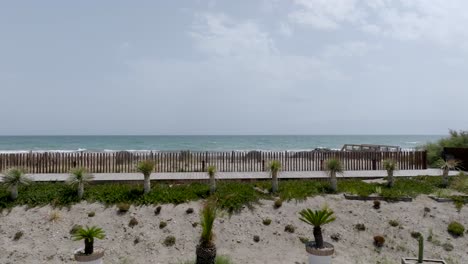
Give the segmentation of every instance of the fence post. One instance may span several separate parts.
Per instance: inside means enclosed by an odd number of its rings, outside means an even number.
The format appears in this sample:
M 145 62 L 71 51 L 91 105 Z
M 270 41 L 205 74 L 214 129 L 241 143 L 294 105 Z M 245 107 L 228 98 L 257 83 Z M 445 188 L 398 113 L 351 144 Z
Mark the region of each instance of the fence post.
M 262 171 L 265 171 L 265 161 L 263 158 L 262 163 Z
M 205 165 L 206 161 L 204 160 L 202 160 L 202 172 L 206 171 L 205 170 Z
M 372 161 L 372 170 L 377 170 L 377 163 L 375 157 Z

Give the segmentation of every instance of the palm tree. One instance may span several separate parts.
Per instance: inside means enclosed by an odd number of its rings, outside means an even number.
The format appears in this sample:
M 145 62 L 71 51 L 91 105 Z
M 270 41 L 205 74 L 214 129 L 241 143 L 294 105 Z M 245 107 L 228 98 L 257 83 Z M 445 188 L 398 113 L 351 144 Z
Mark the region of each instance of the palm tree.
M 210 182 L 210 193 L 213 194 L 215 193 L 216 189 L 216 181 L 215 177 L 216 171 L 216 167 L 214 166 L 209 166 L 207 170 L 209 176 Z
M 18 187 L 24 185 L 28 185 L 33 182 L 32 181 L 31 179 L 25 176 L 25 170 L 21 168 L 12 168 L 5 172 L 3 178 L 2 176 L 3 183 L 6 187 L 10 189 L 11 193 L 10 192 L 10 196 L 12 200 L 16 200 L 18 196 Z
M 397 165 L 396 161 L 395 161 L 391 159 L 385 159 L 383 162 L 383 166 L 384 168 L 387 172 L 388 177 L 387 182 L 387 186 L 389 187 L 393 187 L 394 183 L 394 175 L 393 175 Z
M 301 215 L 300 220 L 308 224 L 313 226 L 313 233 L 315 241 L 315 248 L 323 248 L 324 244 L 321 227 L 322 226 L 329 223 L 334 221 L 336 219 L 333 214 L 334 214 L 332 210 L 328 209 L 317 210 L 313 211 L 310 209 L 303 209 L 299 214 Z
M 151 188 L 150 183 L 150 176 L 155 166 L 154 162 L 150 160 L 146 160 L 144 161 L 140 161 L 137 166 L 137 170 L 144 175 L 144 192 L 145 194 L 149 193 Z
M 325 169 L 328 173 L 330 177 L 330 186 L 332 191 L 335 192 L 337 191 L 337 173 L 342 173 L 344 170 L 342 164 L 339 159 L 333 158 L 328 160 L 327 160 L 325 164 Z
M 281 164 L 278 160 L 274 160 L 270 162 L 269 166 L 270 172 L 271 170 L 272 184 L 272 192 L 275 193 L 278 191 L 278 174 L 281 168 Z
M 105 237 L 105 232 L 100 228 L 95 226 L 89 227 L 88 226 L 85 228 L 81 228 L 76 231 L 72 236 L 73 240 L 75 241 L 84 240 L 85 245 L 84 252 L 85 255 L 89 255 L 93 254 L 94 250 L 94 239 L 104 239 Z
M 204 206 L 201 213 L 201 223 L 202 231 L 200 241 L 196 248 L 196 264 L 214 264 L 216 256 L 216 246 L 213 241 L 214 240 L 213 227 L 217 212 L 217 208 L 215 203 L 209 200 Z
M 71 170 L 70 175 L 67 181 L 70 185 L 75 186 L 77 187 L 78 197 L 81 200 L 83 198 L 84 190 L 84 185 L 88 183 L 94 179 L 93 175 L 87 172 L 86 168 L 82 167 L 81 167 Z
M 451 159 L 446 160 L 440 159 L 439 160 L 437 163 L 438 165 L 442 170 L 443 172 L 443 181 L 442 185 L 445 187 L 447 187 L 449 182 L 449 171 L 452 170 L 457 169 L 461 163 L 459 160 Z

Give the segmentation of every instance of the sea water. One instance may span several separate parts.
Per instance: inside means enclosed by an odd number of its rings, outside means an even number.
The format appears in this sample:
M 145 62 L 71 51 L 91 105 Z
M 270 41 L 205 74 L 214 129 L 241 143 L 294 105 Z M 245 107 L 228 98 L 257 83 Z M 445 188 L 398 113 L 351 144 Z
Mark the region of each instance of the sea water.
M 77 151 L 101 151 L 105 152 L 116 151 L 169 151 L 181 150 L 204 151 L 261 150 L 311 150 L 318 148 L 340 149 L 345 144 L 375 144 L 399 146 L 404 149 L 413 149 L 428 142 L 433 142 L 443 137 L 443 135 L 262 135 L 237 135 L 233 136 L 225 135 L 187 136 L 178 135 L 170 136 L 161 136 L 156 136 L 0 136 L 0 152 L 7 153 L 36 151 L 40 152 L 47 151 L 72 152 Z

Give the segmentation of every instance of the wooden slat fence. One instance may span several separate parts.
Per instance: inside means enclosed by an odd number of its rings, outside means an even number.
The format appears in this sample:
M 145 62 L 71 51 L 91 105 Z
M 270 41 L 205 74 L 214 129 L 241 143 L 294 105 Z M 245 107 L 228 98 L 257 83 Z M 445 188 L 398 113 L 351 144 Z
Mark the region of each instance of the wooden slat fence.
M 28 153 L 0 154 L 0 172 L 12 167 L 23 167 L 30 173 L 68 173 L 72 168 L 85 167 L 94 173 L 125 173 L 136 172 L 136 164 L 143 160 L 153 160 L 157 165 L 156 172 L 197 172 L 206 171 L 207 167 L 213 165 L 221 172 L 254 172 L 267 171 L 269 162 L 273 160 L 281 161 L 283 171 L 319 171 L 324 169 L 326 160 L 337 157 L 343 164 L 345 170 L 383 170 L 382 160 L 387 159 L 394 159 L 398 164 L 398 170 L 426 169 L 426 151 L 376 152 L 311 151 L 294 152 L 290 151 L 277 152 L 263 151 L 237 152 L 203 152 L 179 151 L 177 152 L 117 152 L 111 153 L 103 152 L 57 153 L 52 152 L 44 153 Z

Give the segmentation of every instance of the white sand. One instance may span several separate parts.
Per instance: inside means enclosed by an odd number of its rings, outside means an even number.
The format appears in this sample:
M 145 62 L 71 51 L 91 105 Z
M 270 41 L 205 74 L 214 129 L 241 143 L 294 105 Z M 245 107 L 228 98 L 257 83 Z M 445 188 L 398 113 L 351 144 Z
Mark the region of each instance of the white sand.
M 380 210 L 372 209 L 372 202 L 343 200 L 342 195 L 329 195 L 324 197 L 315 197 L 303 202 L 295 202 L 283 203 L 282 207 L 276 210 L 272 208 L 273 201 L 264 201 L 252 211 L 246 209 L 240 214 L 229 215 L 224 213 L 216 222 L 215 229 L 218 254 L 230 256 L 235 263 L 244 264 L 305 263 L 307 258 L 304 246 L 297 237 L 312 237 L 312 228 L 298 220 L 298 212 L 305 207 L 319 208 L 326 204 L 335 211 L 338 220 L 324 227 L 324 238 L 335 245 L 336 252 L 332 263 L 399 263 L 402 256 L 417 256 L 417 241 L 410 236 L 410 231 L 420 231 L 426 238 L 431 228 L 435 239 L 442 244 L 448 242 L 454 246 L 454 251 L 446 252 L 442 247 L 429 242 L 425 242 L 425 256 L 429 258 L 444 258 L 452 263 L 468 263 L 468 235 L 454 239 L 446 231 L 449 221 L 456 220 L 468 227 L 468 208 L 463 208 L 462 213 L 457 213 L 452 203 L 438 203 L 423 195 L 412 202 L 389 203 L 383 202 Z M 195 258 L 195 248 L 200 232 L 200 226 L 193 228 L 191 223 L 199 221 L 198 211 L 200 207 L 199 202 L 175 206 L 171 205 L 164 205 L 159 216 L 154 216 L 154 206 L 132 207 L 127 214 L 117 215 L 115 206 L 107 208 L 103 205 L 82 203 L 67 209 L 58 210 L 62 217 L 56 222 L 49 222 L 49 213 L 55 209 L 48 207 L 27 209 L 23 207 L 14 208 L 11 212 L 4 211 L 0 217 L 0 263 L 73 263 L 72 252 L 82 246 L 82 241 L 71 241 L 69 231 L 74 224 L 89 225 L 98 225 L 106 231 L 108 237 L 104 240 L 97 240 L 94 245 L 106 248 L 105 263 L 177 263 Z M 377 234 L 385 234 L 387 242 L 380 252 L 373 245 L 373 237 Z M 175 246 L 168 248 L 161 244 L 167 235 L 174 235 L 177 239 Z M 286 233 L 283 228 L 289 223 L 297 227 L 294 234 Z M 353 229 L 355 223 L 364 223 L 368 230 L 360 232 Z M 133 215 L 140 223 L 133 228 L 128 227 L 129 220 Z M 334 233 L 341 233 L 341 241 L 333 242 L 329 236 Z M 391 227 L 387 222 L 392 219 L 398 220 L 402 227 Z M 17 241 L 13 241 L 14 234 L 22 229 L 24 236 Z M 271 226 L 263 226 L 262 219 L 267 217 L 272 219 Z M 167 227 L 161 230 L 158 223 L 162 220 L 169 222 Z M 192 206 L 196 212 L 187 216 L 184 210 Z M 427 216 L 423 217 L 423 208 L 428 206 L 432 210 Z M 260 235 L 260 243 L 253 242 L 253 235 Z M 96 216 L 91 218 L 86 215 L 90 211 L 96 211 Z M 137 244 L 133 244 L 136 237 L 141 241 Z

